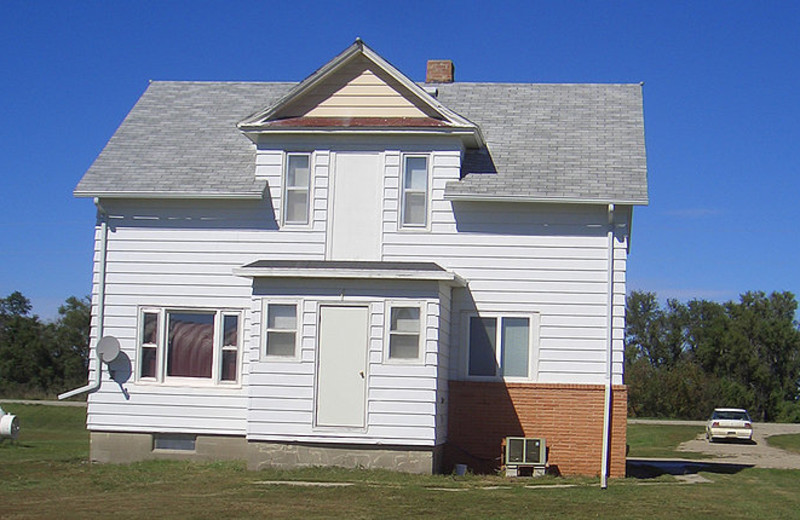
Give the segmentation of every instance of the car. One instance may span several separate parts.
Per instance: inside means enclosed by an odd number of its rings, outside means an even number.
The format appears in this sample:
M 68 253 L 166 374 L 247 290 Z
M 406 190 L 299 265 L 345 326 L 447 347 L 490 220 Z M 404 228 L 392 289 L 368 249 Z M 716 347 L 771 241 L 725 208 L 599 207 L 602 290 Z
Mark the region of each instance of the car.
M 753 430 L 752 421 L 748 413 L 745 409 L 731 408 L 718 408 L 713 411 L 711 418 L 708 421 L 706 427 L 706 437 L 709 442 L 715 442 L 716 440 L 729 439 L 752 441 Z

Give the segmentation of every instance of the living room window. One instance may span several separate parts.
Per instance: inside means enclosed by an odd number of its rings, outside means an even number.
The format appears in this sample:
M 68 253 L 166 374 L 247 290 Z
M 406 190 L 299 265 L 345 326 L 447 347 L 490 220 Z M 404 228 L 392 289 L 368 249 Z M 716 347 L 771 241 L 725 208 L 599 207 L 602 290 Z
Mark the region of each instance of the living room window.
M 469 377 L 484 378 L 493 378 L 532 379 L 531 367 L 533 356 L 532 318 L 528 316 L 481 316 L 469 316 L 469 349 L 467 373 Z
M 310 175 L 311 153 L 287 153 L 286 158 L 286 166 L 284 174 L 284 189 L 283 222 L 291 225 L 300 224 L 304 225 L 309 223 L 310 195 Z
M 226 384 L 238 382 L 241 342 L 240 313 L 235 311 L 182 309 L 143 309 L 140 314 L 139 367 L 138 380 L 160 382 L 176 380 Z
M 401 206 L 401 227 L 415 228 L 426 227 L 428 223 L 428 156 L 422 155 L 406 155 L 403 159 Z

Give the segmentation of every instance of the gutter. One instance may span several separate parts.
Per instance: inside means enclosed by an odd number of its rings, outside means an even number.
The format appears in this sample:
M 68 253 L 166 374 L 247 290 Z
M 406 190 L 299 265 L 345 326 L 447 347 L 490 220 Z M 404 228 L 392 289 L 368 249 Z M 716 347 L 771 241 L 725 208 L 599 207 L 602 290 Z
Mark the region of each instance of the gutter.
M 100 253 L 99 262 L 98 299 L 97 324 L 97 331 L 96 338 L 103 338 L 104 318 L 105 288 L 106 268 L 106 258 L 108 230 L 108 215 L 100 203 L 99 198 L 94 198 L 94 202 L 97 208 L 101 223 Z M 95 344 L 96 366 L 94 380 L 84 386 L 58 395 L 58 399 L 62 400 L 86 392 L 90 392 L 96 390 L 100 387 L 102 380 L 102 366 L 100 357 Z
M 614 204 L 608 204 L 608 270 L 607 311 L 607 341 L 608 341 L 606 365 L 603 428 L 601 466 L 601 489 L 607 489 L 608 483 L 610 432 L 612 397 L 613 361 L 613 313 L 614 279 L 614 212 L 615 208 Z

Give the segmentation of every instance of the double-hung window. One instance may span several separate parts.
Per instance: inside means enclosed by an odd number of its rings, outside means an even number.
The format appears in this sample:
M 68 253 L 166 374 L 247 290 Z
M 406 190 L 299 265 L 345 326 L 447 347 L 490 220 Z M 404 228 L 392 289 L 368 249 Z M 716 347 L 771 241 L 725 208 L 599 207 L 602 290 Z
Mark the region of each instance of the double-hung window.
M 311 153 L 287 153 L 286 158 L 286 165 L 284 175 L 284 184 L 283 223 L 292 225 L 308 224 L 309 220 L 310 205 Z
M 469 349 L 467 373 L 469 377 L 488 378 L 507 378 L 532 379 L 533 339 L 532 333 L 533 327 L 531 316 L 470 316 L 469 321 Z
M 240 316 L 239 312 L 207 309 L 198 310 L 168 309 L 144 309 L 140 315 L 140 326 L 138 380 L 162 382 L 171 380 L 194 381 L 201 383 L 229 384 L 238 382 L 239 366 L 241 345 Z
M 298 305 L 294 303 L 270 303 L 266 304 L 265 310 L 266 320 L 264 355 L 269 358 L 295 358 L 297 346 L 298 314 Z
M 398 306 L 390 307 L 388 357 L 390 360 L 401 361 L 419 360 L 420 356 L 421 322 L 420 306 Z
M 429 191 L 428 156 L 424 155 L 405 155 L 403 161 L 400 220 L 402 228 L 425 228 L 428 223 L 428 195 Z

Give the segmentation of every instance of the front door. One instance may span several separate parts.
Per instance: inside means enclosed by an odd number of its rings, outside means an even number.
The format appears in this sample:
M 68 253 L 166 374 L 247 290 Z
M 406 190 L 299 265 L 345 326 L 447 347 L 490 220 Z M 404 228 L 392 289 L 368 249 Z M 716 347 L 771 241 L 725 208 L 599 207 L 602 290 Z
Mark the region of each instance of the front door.
M 318 378 L 316 408 L 316 426 L 326 426 L 363 428 L 365 424 L 366 370 L 368 339 L 368 307 L 322 306 L 320 310 L 318 353 Z
M 381 253 L 380 246 L 382 227 L 381 201 L 382 177 L 380 169 L 380 155 L 376 153 L 337 152 L 335 156 L 335 168 L 333 174 L 333 185 L 331 191 L 328 248 L 328 260 L 355 260 L 359 261 L 380 260 Z

